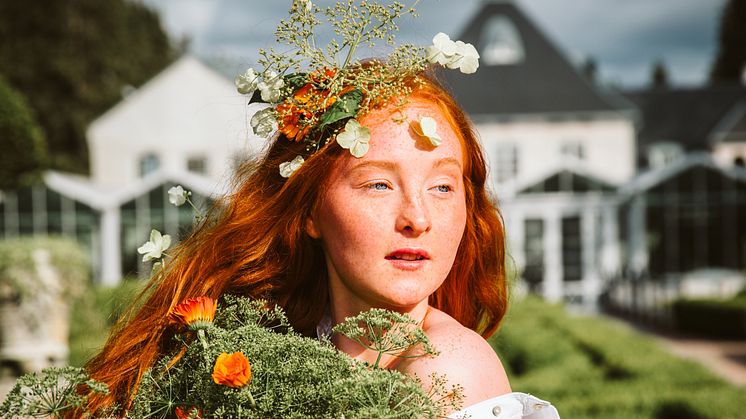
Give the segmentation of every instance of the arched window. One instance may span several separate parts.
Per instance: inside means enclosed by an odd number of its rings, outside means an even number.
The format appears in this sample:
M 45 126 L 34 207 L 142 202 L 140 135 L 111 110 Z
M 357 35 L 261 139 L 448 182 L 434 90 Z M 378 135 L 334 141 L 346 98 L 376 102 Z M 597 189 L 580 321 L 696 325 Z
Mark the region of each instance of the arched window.
M 516 64 L 522 62 L 525 58 L 525 51 L 522 39 L 518 31 L 513 22 L 504 16 L 493 16 L 486 23 L 482 31 L 480 43 L 483 47 L 480 53 L 481 58 L 485 65 L 503 65 Z
M 139 173 L 141 177 L 142 177 L 157 170 L 160 166 L 160 160 L 158 156 L 154 153 L 147 153 L 140 159 L 139 164 Z

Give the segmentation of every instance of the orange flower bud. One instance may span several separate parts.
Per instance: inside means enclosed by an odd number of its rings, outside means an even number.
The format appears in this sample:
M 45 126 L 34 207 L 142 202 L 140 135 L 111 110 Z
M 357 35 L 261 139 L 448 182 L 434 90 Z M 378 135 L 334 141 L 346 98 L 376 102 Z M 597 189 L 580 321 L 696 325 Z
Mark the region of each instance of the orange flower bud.
M 193 406 L 189 407 L 179 406 L 175 408 L 175 416 L 179 419 L 189 419 L 191 413 L 195 411 L 197 412 L 196 419 L 202 419 L 202 411 Z
M 202 296 L 188 299 L 178 305 L 171 311 L 170 315 L 172 319 L 185 325 L 194 330 L 203 329 L 213 323 L 217 307 L 213 299 Z
M 212 376 L 213 380 L 216 384 L 223 385 L 234 388 L 239 388 L 244 386 L 251 381 L 251 372 L 250 363 L 243 353 L 236 352 L 231 354 L 221 353 L 218 357 L 214 366 Z

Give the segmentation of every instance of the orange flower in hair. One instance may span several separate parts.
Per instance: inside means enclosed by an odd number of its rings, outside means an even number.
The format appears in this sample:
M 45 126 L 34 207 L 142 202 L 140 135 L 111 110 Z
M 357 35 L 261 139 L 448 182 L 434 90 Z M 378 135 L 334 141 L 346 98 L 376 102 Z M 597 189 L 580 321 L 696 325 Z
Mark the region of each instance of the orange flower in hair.
M 196 410 L 196 414 L 195 418 L 200 419 L 202 418 L 202 412 L 194 406 L 190 407 L 179 406 L 175 408 L 175 416 L 179 419 L 189 419 L 190 415 Z
M 216 360 L 213 370 L 212 376 L 213 380 L 216 384 L 223 385 L 234 388 L 239 388 L 244 386 L 250 382 L 252 378 L 250 364 L 248 360 L 242 352 L 236 352 L 231 354 L 221 353 Z
M 172 319 L 185 325 L 194 330 L 205 329 L 212 324 L 216 313 L 217 306 L 214 300 L 208 297 L 201 296 L 196 298 L 190 298 L 179 304 L 171 311 L 170 315 Z

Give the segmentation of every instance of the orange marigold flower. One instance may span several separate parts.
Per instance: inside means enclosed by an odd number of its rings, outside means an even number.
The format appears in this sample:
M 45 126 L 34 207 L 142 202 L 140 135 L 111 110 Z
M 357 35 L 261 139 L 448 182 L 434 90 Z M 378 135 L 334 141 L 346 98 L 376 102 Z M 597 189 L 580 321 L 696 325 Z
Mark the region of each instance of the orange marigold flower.
M 175 416 L 179 419 L 189 419 L 190 415 L 196 410 L 196 419 L 202 419 L 202 411 L 196 407 L 192 406 L 192 407 L 179 406 L 175 408 Z
M 215 301 L 208 297 L 201 296 L 196 298 L 190 298 L 179 304 L 171 311 L 170 315 L 172 319 L 185 325 L 194 330 L 204 329 L 211 325 L 214 319 L 217 307 Z
M 234 388 L 239 388 L 244 386 L 250 382 L 252 378 L 250 364 L 248 360 L 242 352 L 236 352 L 231 354 L 221 353 L 218 357 L 214 366 L 212 376 L 213 380 L 216 384 L 223 385 Z

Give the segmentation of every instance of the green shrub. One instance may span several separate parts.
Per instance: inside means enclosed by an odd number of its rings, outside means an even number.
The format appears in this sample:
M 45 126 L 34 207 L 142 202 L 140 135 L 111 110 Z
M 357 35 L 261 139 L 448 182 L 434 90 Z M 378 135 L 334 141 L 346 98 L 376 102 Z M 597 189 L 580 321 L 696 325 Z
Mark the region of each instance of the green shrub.
M 145 283 L 134 279 L 129 279 L 114 287 L 90 287 L 74 306 L 71 313 L 70 339 L 69 343 L 70 351 L 68 363 L 72 366 L 83 366 L 88 359 L 100 350 L 105 342 L 111 328 L 126 311 L 135 299 Z
M 59 275 L 60 283 L 60 295 L 70 301 L 80 295 L 85 289 L 90 277 L 90 266 L 85 251 L 75 242 L 69 239 L 58 237 L 20 237 L 0 240 L 0 297 L 17 301 L 22 305 L 38 296 L 49 292 L 50 284 L 43 278 L 38 275 L 35 259 L 36 250 L 42 249 L 47 251 L 50 258 L 49 262 L 56 270 Z
M 692 300 L 682 299 L 675 301 L 672 305 L 676 327 L 681 331 L 705 335 L 709 337 L 742 339 L 746 338 L 746 297 L 736 297 L 728 300 Z
M 528 298 L 520 301 L 514 301 L 498 334 L 489 340 L 507 367 L 514 391 L 528 392 L 549 400 L 556 405 L 562 417 L 573 418 L 646 418 L 655 419 L 678 418 L 736 418 L 742 416 L 742 400 L 746 400 L 746 391 L 728 384 L 696 363 L 675 357 L 662 350 L 655 341 L 639 334 L 622 323 L 599 317 L 571 316 L 562 306 L 548 304 L 536 298 Z M 513 364 L 520 365 L 517 372 Z

